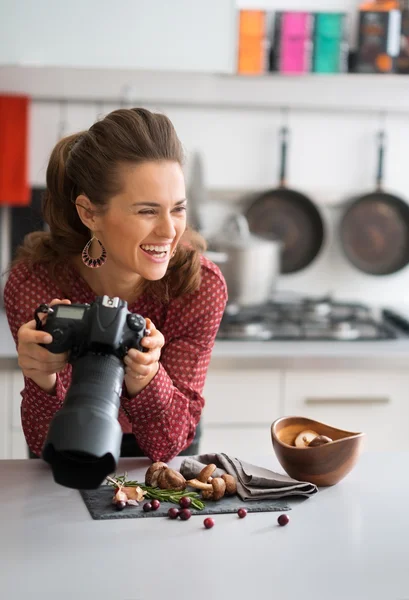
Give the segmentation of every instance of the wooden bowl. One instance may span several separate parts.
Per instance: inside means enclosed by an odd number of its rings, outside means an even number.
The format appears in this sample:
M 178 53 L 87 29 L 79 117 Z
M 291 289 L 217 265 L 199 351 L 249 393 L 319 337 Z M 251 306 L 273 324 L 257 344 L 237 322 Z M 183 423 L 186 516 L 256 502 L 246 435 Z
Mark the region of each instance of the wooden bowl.
M 345 431 L 305 417 L 290 416 L 280 418 L 274 421 L 271 427 L 271 434 L 273 447 L 280 464 L 289 476 L 297 480 L 313 483 L 318 486 L 330 486 L 336 484 L 348 474 L 356 463 L 360 454 L 365 433 Z M 300 448 L 293 445 L 295 439 L 298 434 L 307 429 L 315 431 L 320 435 L 330 437 L 333 441 L 320 446 Z

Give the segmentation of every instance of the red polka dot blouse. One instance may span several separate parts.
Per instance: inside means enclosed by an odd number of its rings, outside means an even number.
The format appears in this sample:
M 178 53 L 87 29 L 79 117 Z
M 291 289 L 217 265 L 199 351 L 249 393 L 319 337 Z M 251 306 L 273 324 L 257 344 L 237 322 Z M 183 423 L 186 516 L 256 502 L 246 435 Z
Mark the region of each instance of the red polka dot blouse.
M 118 418 L 124 433 L 133 433 L 139 446 L 148 457 L 155 461 L 169 461 L 191 444 L 205 403 L 202 393 L 214 343 L 227 300 L 227 291 L 225 281 L 218 267 L 205 257 L 201 257 L 201 267 L 202 281 L 199 289 L 194 293 L 172 301 L 167 306 L 144 296 L 128 307 L 130 311 L 150 318 L 165 337 L 165 344 L 162 350 L 159 371 L 147 387 L 134 398 L 129 398 L 123 393 Z M 64 292 L 48 277 L 45 266 L 39 265 L 30 271 L 26 265 L 18 265 L 12 269 L 6 284 L 4 298 L 7 317 L 12 334 L 17 346 L 17 333 L 21 325 L 33 319 L 34 310 L 42 303 L 64 297 Z M 23 429 L 28 446 L 35 454 L 40 455 L 51 419 L 62 406 L 70 383 L 72 366 L 68 363 L 64 370 L 57 374 L 57 382 L 54 394 L 46 393 L 29 378 L 25 377 L 25 386 L 22 391 L 21 416 Z M 75 269 L 70 267 L 64 276 L 71 291 L 71 303 L 92 303 L 97 296 Z

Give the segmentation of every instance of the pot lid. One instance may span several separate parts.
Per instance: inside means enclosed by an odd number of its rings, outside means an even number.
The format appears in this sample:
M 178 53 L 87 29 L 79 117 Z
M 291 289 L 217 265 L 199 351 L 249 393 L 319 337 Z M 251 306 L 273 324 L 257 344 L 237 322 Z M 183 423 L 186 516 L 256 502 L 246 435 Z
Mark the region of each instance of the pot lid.
M 233 214 L 228 217 L 219 232 L 212 238 L 211 243 L 219 248 L 227 249 L 231 248 L 240 249 L 245 249 L 251 247 L 266 247 L 264 248 L 275 246 L 282 243 L 278 240 L 266 239 L 260 236 L 255 235 L 250 232 L 248 222 L 245 216 L 241 214 Z

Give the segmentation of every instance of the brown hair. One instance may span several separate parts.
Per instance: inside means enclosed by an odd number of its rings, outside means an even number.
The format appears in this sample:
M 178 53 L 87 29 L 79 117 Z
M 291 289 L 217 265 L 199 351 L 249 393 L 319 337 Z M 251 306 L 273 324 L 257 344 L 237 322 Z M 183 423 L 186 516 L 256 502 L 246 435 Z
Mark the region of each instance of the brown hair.
M 126 163 L 139 164 L 143 162 L 169 160 L 183 165 L 183 150 L 172 123 L 165 115 L 154 113 L 141 108 L 115 110 L 92 125 L 90 129 L 61 139 L 51 153 L 46 175 L 47 188 L 43 200 L 43 217 L 49 228 L 49 232 L 39 231 L 30 234 L 25 238 L 24 243 L 18 250 L 14 264 L 24 262 L 32 266 L 42 263 L 47 265 L 51 277 L 61 285 L 61 266 L 67 263 L 69 258 L 80 254 L 89 239 L 89 231 L 78 216 L 74 200 L 82 193 L 102 210 L 107 206 L 110 198 L 121 191 L 120 166 Z M 205 241 L 198 233 L 187 228 L 164 277 L 157 281 L 144 281 L 142 292 L 147 292 L 162 302 L 194 291 L 200 286 L 200 253 L 206 249 Z

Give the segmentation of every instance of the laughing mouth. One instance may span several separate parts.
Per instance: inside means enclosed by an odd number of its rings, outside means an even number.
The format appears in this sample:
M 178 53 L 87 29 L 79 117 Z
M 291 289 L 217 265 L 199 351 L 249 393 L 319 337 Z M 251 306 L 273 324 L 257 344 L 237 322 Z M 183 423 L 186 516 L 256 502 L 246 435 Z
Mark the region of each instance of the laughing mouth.
M 170 251 L 170 245 L 166 245 L 162 246 L 158 245 L 152 245 L 142 244 L 140 247 L 146 252 L 158 258 L 163 258 L 167 256 L 167 255 Z

